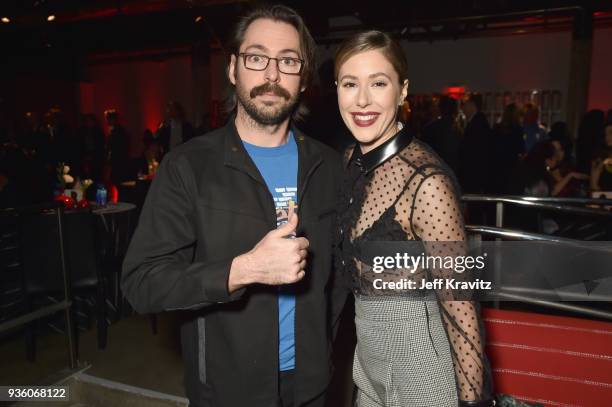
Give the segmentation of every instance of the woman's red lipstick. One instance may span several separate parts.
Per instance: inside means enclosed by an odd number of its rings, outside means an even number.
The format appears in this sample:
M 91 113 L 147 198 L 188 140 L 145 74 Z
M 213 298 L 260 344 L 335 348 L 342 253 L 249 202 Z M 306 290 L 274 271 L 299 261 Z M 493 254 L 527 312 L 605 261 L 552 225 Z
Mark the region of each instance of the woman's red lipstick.
M 380 113 L 376 112 L 351 112 L 352 117 L 355 124 L 360 127 L 367 127 L 373 124 L 379 117 Z

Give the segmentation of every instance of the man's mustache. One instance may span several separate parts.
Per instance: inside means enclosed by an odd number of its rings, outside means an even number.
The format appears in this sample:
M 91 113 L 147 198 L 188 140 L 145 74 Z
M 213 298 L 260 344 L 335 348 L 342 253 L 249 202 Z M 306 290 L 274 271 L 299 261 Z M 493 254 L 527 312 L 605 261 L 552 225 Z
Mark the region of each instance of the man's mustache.
M 250 97 L 253 98 L 262 95 L 266 93 L 272 93 L 276 95 L 284 98 L 288 101 L 291 97 L 290 93 L 285 89 L 279 85 L 270 83 L 266 83 L 262 85 L 257 86 L 252 89 L 250 93 Z

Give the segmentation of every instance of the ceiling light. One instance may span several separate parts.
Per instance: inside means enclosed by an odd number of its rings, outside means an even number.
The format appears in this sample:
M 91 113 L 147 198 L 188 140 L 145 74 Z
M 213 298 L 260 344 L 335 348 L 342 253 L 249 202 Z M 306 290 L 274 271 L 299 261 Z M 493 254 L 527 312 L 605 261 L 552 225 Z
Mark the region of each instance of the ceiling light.
M 195 22 L 198 23 L 202 21 L 203 20 L 203 16 L 198 16 L 195 18 Z
M 2 23 L 8 24 L 9 22 L 10 24 L 10 19 L 7 17 L 2 17 L 1 19 Z
M 50 22 L 54 21 L 56 18 L 56 16 L 52 14 L 47 17 L 47 21 Z

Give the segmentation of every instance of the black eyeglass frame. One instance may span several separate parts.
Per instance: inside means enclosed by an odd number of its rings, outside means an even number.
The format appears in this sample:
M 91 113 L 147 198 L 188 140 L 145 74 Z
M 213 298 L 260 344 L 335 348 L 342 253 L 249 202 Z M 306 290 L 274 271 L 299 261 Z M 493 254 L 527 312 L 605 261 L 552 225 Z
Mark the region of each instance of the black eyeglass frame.
M 289 75 L 300 75 L 303 70 L 305 62 L 303 59 L 290 57 L 282 57 L 278 58 L 272 57 L 265 55 L 253 53 L 238 53 L 237 55 L 242 57 L 244 66 L 247 69 L 255 71 L 263 71 L 267 69 L 271 60 L 276 60 L 277 68 L 281 73 Z M 282 59 L 289 59 L 295 61 L 300 61 L 300 66 L 298 72 L 294 73 L 288 73 L 283 71 L 278 61 Z M 250 56 L 257 56 L 267 60 L 266 65 L 261 69 L 255 69 L 247 67 L 246 59 Z

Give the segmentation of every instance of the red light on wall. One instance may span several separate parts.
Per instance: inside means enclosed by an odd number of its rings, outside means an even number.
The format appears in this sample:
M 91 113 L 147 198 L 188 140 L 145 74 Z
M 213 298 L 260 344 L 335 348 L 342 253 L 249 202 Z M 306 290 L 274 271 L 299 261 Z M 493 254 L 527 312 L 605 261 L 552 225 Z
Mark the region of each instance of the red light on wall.
M 443 90 L 443 93 L 451 97 L 451 98 L 458 99 L 462 98 L 465 94 L 466 90 L 464 86 L 450 86 L 452 87 L 448 87 Z
M 446 87 L 444 93 L 465 93 L 465 87 Z

